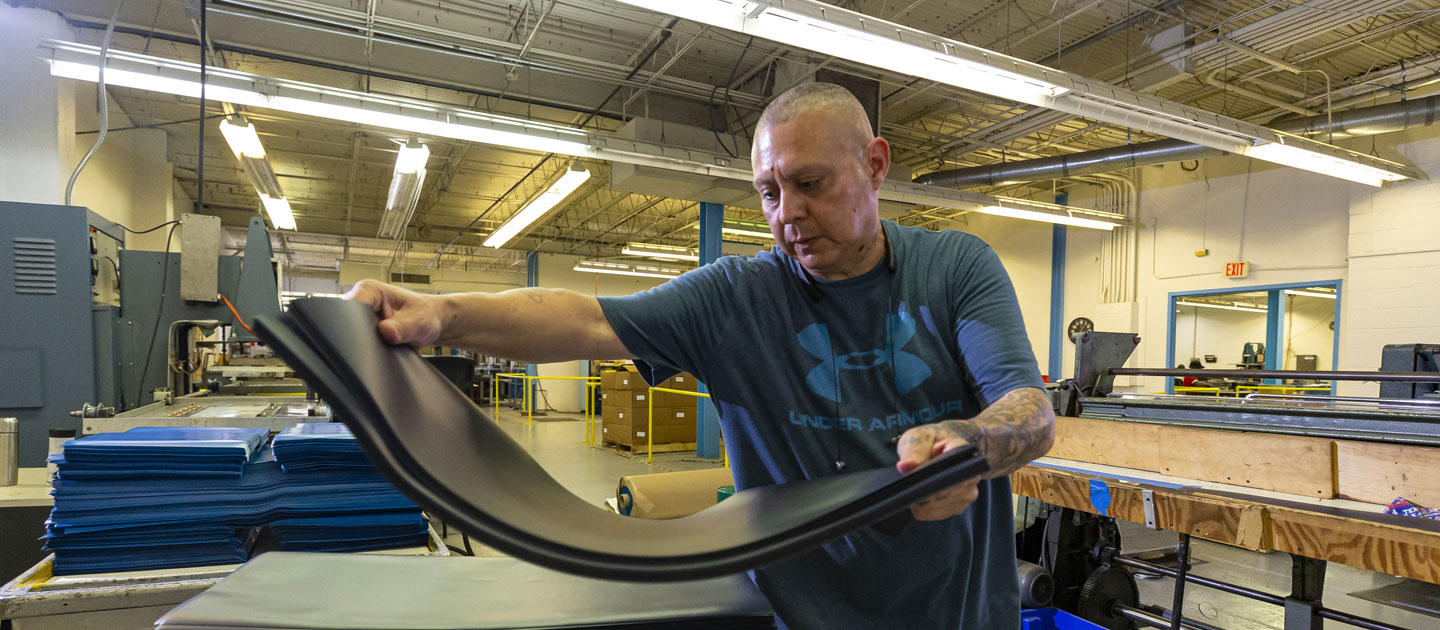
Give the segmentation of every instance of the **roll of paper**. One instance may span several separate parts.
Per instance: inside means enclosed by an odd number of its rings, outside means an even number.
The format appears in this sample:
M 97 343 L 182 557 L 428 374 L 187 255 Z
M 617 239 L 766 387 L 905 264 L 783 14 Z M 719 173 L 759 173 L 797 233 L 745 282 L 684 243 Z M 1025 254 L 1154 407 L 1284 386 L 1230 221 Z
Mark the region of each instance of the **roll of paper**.
M 715 504 L 718 488 L 734 484 L 729 468 L 714 468 L 701 470 L 626 476 L 621 478 L 616 494 L 617 506 L 621 514 L 639 518 L 654 519 L 671 519 L 693 514 Z

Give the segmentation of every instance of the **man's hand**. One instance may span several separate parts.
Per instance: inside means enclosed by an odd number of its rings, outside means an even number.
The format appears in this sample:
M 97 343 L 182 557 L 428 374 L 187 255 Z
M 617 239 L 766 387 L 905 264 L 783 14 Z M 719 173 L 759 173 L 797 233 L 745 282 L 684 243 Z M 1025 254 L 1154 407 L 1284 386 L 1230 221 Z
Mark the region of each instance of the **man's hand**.
M 916 426 L 903 434 L 897 448 L 900 458 L 896 468 L 902 473 L 908 473 L 928 461 L 944 453 L 969 444 L 964 438 L 943 431 L 938 424 Z M 942 490 L 911 506 L 911 511 L 916 520 L 941 520 L 960 514 L 978 499 L 978 478 Z
M 433 344 L 441 334 L 444 324 L 443 305 L 437 296 L 429 296 L 369 279 L 362 279 L 343 298 L 368 304 L 380 317 L 379 330 L 384 340 L 393 345 L 408 344 L 419 347 Z
M 1007 393 L 975 417 L 967 420 L 947 420 L 911 428 L 902 435 L 897 448 L 900 460 L 896 468 L 902 473 L 907 473 L 941 454 L 968 444 L 974 444 L 981 455 L 986 457 L 990 470 L 983 478 L 1005 477 L 1047 452 L 1054 443 L 1054 413 L 1047 396 L 1037 388 L 1020 388 Z M 973 480 L 941 491 L 912 506 L 912 512 L 918 520 L 937 520 L 960 514 L 978 498 L 978 480 Z

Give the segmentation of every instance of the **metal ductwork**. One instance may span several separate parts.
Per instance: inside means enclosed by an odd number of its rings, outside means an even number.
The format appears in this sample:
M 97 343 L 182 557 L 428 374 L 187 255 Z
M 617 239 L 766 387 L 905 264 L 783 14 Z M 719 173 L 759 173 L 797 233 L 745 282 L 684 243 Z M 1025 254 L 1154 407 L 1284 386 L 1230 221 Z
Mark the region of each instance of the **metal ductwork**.
M 914 183 L 965 188 L 1089 175 L 1148 165 L 1202 159 L 1223 155 L 1227 152 L 1174 139 L 1148 142 L 1044 158 L 932 172 L 915 178 Z M 1440 94 L 1429 97 L 1336 113 L 1331 117 L 1322 115 L 1281 120 L 1270 125 L 1274 130 L 1308 136 L 1332 133 L 1334 138 L 1379 134 L 1432 125 L 1440 118 Z

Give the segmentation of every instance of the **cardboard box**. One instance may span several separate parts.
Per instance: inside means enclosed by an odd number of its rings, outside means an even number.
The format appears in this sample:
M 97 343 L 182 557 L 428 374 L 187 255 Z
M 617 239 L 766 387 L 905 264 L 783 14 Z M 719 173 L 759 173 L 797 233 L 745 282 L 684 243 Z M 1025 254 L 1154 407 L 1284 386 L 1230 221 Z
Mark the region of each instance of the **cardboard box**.
M 603 408 L 624 406 L 643 410 L 650 405 L 649 397 L 653 394 L 649 389 L 633 390 L 602 390 L 601 399 Z M 689 406 L 694 407 L 699 399 L 698 397 L 668 392 L 654 391 L 654 403 L 655 407 L 680 407 Z
M 601 383 L 602 391 L 610 392 L 624 390 L 628 391 L 648 389 L 648 385 L 632 367 L 624 370 L 607 371 L 601 373 Z
M 624 370 L 608 371 L 601 373 L 601 386 L 603 391 L 644 391 L 650 387 L 632 366 Z M 687 391 L 697 391 L 698 384 L 694 376 L 682 372 L 660 383 L 657 387 Z
M 623 425 L 635 427 L 644 427 L 650 423 L 649 415 L 650 409 L 645 406 L 633 407 L 607 404 L 603 408 L 602 415 L 602 424 Z M 659 426 L 682 425 L 687 424 L 693 427 L 695 422 L 695 407 L 691 406 L 677 407 L 658 407 L 654 407 L 654 425 Z
M 621 425 L 604 423 L 602 427 L 602 440 L 633 446 L 643 445 L 647 444 L 648 427 L 643 424 L 636 426 Z M 695 426 L 687 425 L 656 426 L 653 430 L 653 443 L 657 444 L 694 442 L 696 438 Z

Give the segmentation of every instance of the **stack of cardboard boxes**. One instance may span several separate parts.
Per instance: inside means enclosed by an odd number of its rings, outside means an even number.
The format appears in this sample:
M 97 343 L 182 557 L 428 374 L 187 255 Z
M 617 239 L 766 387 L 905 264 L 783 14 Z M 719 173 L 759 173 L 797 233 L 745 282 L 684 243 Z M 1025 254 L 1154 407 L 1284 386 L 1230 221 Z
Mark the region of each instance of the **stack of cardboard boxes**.
M 604 372 L 601 375 L 602 438 L 605 442 L 644 448 L 649 440 L 656 444 L 696 442 L 696 407 L 700 398 L 667 392 L 653 392 L 653 436 L 650 427 L 651 391 L 639 374 L 632 369 Z M 659 384 L 660 388 L 688 391 L 697 391 L 696 379 L 688 373 L 681 373 Z

